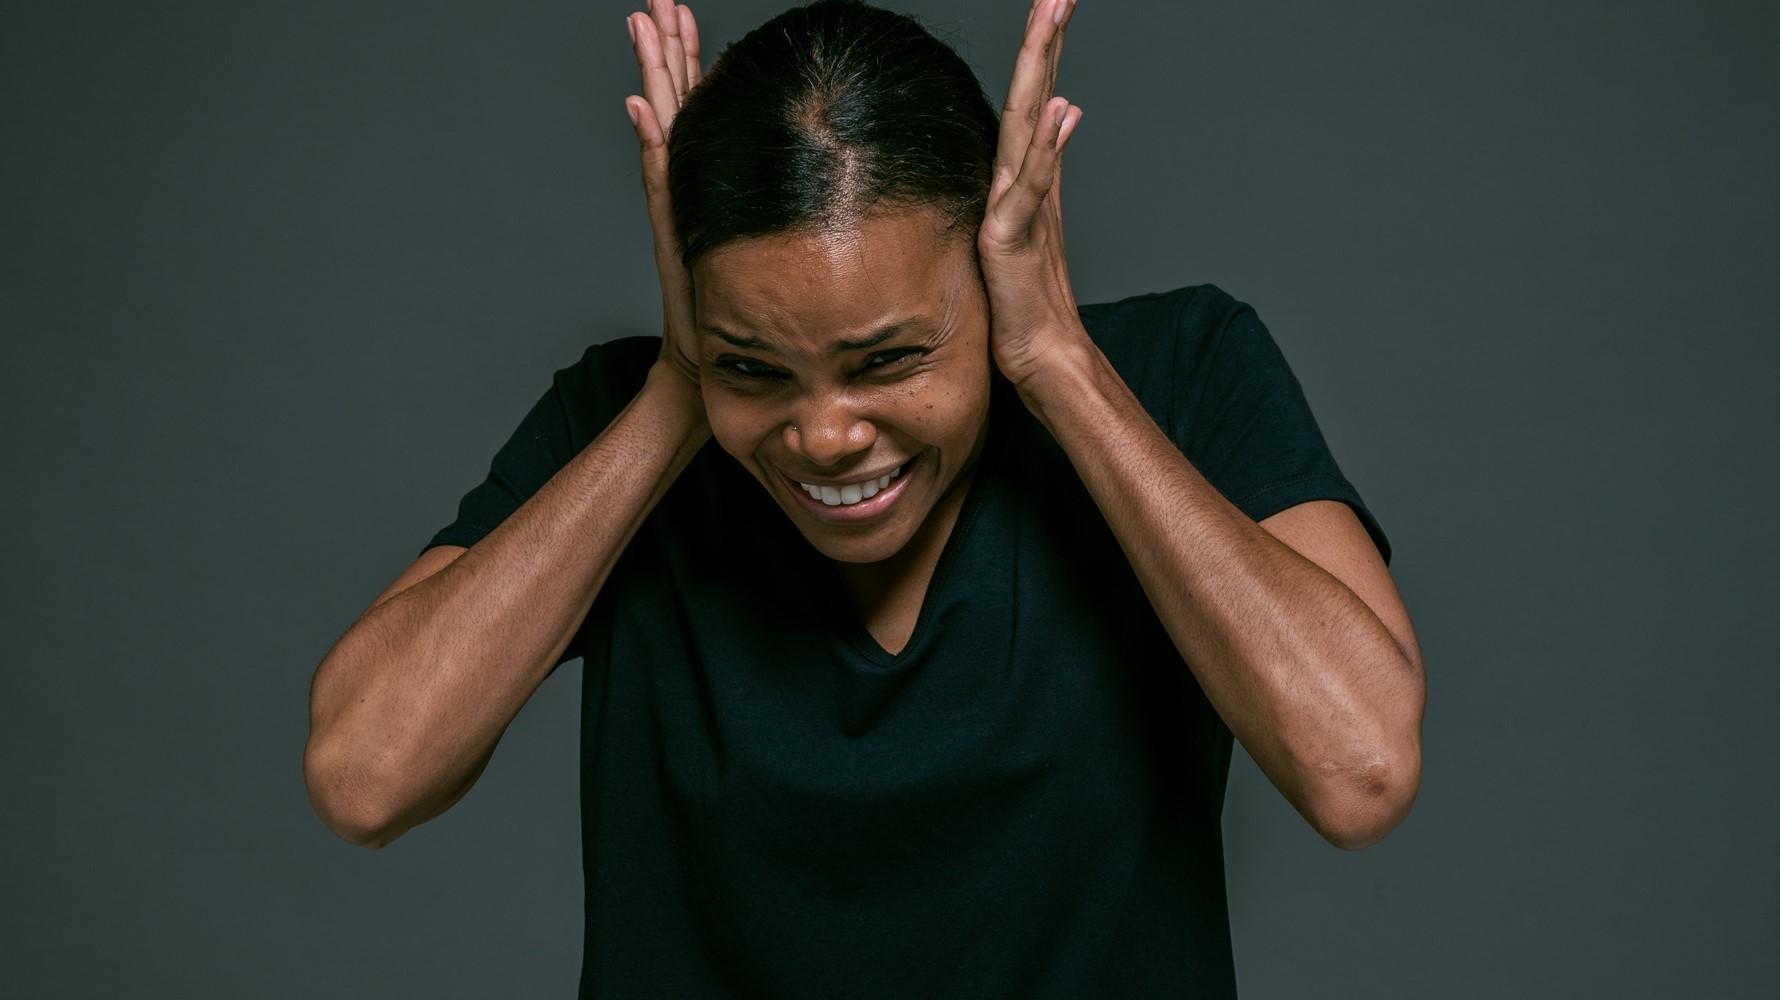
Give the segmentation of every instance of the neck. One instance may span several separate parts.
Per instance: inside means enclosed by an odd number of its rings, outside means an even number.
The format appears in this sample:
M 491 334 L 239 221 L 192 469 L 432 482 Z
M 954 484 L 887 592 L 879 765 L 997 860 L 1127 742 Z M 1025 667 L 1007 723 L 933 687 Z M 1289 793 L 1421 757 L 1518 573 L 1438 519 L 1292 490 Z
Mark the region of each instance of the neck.
M 837 570 L 852 606 L 869 631 L 888 652 L 899 653 L 911 635 L 937 563 L 954 528 L 974 476 L 974 471 L 963 476 L 936 506 L 910 542 L 889 559 L 870 564 L 838 563 Z

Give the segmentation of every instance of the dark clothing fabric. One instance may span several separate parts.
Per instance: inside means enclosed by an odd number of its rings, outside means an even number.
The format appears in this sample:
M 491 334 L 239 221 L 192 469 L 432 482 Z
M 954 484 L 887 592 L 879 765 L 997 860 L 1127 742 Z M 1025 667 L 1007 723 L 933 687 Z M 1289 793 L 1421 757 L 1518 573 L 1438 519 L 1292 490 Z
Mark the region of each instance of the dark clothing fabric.
M 887 654 L 848 606 L 835 567 L 812 548 L 754 480 L 712 442 L 694 459 L 626 550 L 563 659 L 583 657 L 582 786 L 586 928 L 582 997 L 1223 997 L 1235 995 L 1219 821 L 1233 740 L 1159 623 L 1123 554 L 1064 452 L 997 376 L 988 443 L 905 650 Z M 1256 521 L 1306 500 L 1333 498 L 1351 504 L 1388 560 L 1386 539 L 1330 455 L 1295 378 L 1254 311 L 1209 285 L 1082 309 L 1087 329 L 1162 428 L 1221 493 Z M 640 387 L 660 341 L 635 337 L 593 347 L 556 378 L 433 544 L 474 545 L 593 439 Z

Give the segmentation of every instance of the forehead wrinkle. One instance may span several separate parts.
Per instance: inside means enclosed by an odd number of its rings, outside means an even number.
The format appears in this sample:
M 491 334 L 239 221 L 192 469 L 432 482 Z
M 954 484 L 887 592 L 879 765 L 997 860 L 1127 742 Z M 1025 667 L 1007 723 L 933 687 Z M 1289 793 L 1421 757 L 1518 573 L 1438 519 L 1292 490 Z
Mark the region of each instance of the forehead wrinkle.
M 961 320 L 963 277 L 975 269 L 950 260 L 958 253 L 953 241 L 940 234 L 913 231 L 931 210 L 923 209 L 918 218 L 888 212 L 859 225 L 810 226 L 717 249 L 707 258 L 699 278 L 717 279 L 694 281 L 704 308 L 699 330 L 738 346 L 815 360 L 860 347 L 860 341 L 882 332 L 887 325 L 915 323 L 917 336 L 930 345 L 944 341 Z M 900 228 L 883 230 L 878 220 L 894 221 Z M 901 278 L 883 273 L 888 268 Z
M 740 348 L 760 350 L 783 355 L 831 358 L 872 347 L 907 331 L 936 329 L 948 323 L 954 293 L 948 288 L 943 293 L 947 308 L 936 315 L 919 309 L 919 304 L 902 301 L 887 303 L 878 315 L 842 322 L 818 305 L 815 316 L 808 315 L 812 302 L 811 289 L 825 287 L 823 282 L 775 281 L 727 298 L 715 319 L 700 322 L 699 331 Z
M 783 347 L 776 344 L 772 332 L 790 327 L 789 316 L 779 303 L 785 297 L 797 298 L 793 289 L 783 289 L 783 282 L 772 282 L 768 288 L 757 288 L 746 285 L 730 288 L 716 311 L 723 323 L 699 317 L 699 330 L 702 335 L 714 336 L 737 347 L 783 353 Z M 769 294 L 782 290 L 782 294 Z
M 718 326 L 711 324 L 702 324 L 699 329 L 701 335 L 720 339 L 734 346 L 745 349 L 760 350 L 771 352 L 776 351 L 769 343 L 757 336 L 746 336 L 734 334 Z
M 871 349 L 901 334 L 914 330 L 922 331 L 921 343 L 929 345 L 944 337 L 951 323 L 952 315 L 949 309 L 935 324 L 922 315 L 910 315 L 877 327 L 871 332 L 859 337 L 842 337 L 829 344 L 826 355 L 831 360 L 847 353 Z M 714 337 L 738 348 L 777 354 L 786 353 L 763 337 L 735 334 L 713 323 L 700 326 L 701 335 Z

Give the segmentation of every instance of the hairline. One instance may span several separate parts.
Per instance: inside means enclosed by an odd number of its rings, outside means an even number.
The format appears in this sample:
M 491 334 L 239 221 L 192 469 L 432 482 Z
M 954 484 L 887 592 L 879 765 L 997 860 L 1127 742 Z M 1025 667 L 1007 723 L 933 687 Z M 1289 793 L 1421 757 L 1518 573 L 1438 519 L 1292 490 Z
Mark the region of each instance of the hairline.
M 735 244 L 752 240 L 785 237 L 815 237 L 849 231 L 872 219 L 908 212 L 931 210 L 937 219 L 936 234 L 942 241 L 961 241 L 967 243 L 974 259 L 977 253 L 976 227 L 966 225 L 959 208 L 946 199 L 889 195 L 861 204 L 859 198 L 847 199 L 847 203 L 825 210 L 816 217 L 768 231 L 735 235 L 718 243 L 703 247 L 696 258 L 689 257 L 686 246 L 681 246 L 682 265 L 690 269 L 700 260 Z

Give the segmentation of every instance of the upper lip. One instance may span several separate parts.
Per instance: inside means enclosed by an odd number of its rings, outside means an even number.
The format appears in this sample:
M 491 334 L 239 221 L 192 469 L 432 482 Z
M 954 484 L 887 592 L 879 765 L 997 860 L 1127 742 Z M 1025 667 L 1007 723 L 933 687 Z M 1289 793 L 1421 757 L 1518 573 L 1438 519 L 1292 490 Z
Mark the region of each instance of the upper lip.
M 876 472 L 850 474 L 846 479 L 833 479 L 825 477 L 804 478 L 785 470 L 781 470 L 782 474 L 796 483 L 814 486 L 839 488 L 844 486 L 861 484 L 867 481 L 880 479 L 906 466 L 911 459 L 904 459 L 894 464 L 887 466 Z

